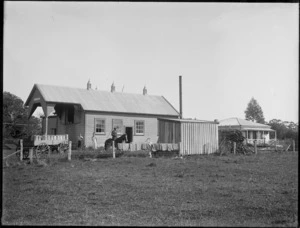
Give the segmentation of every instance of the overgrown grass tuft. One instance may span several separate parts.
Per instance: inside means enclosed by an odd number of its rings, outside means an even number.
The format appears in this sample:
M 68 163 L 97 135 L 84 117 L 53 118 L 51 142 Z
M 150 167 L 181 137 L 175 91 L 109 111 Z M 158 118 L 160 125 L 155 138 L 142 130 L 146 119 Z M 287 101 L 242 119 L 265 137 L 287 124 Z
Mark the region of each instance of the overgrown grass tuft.
M 149 151 L 143 150 L 139 150 L 137 151 L 125 151 L 123 154 L 124 157 L 149 157 Z

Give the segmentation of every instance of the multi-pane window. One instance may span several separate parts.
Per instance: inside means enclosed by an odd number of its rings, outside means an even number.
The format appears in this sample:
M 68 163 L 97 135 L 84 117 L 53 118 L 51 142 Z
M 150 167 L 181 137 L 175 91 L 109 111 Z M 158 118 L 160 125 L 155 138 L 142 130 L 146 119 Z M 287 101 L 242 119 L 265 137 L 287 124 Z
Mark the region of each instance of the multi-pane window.
M 145 128 L 144 123 L 144 121 L 138 120 L 136 120 L 135 123 L 135 134 L 138 135 L 144 135 Z
M 96 133 L 101 134 L 105 134 L 105 119 L 95 119 L 95 133 L 98 134 Z

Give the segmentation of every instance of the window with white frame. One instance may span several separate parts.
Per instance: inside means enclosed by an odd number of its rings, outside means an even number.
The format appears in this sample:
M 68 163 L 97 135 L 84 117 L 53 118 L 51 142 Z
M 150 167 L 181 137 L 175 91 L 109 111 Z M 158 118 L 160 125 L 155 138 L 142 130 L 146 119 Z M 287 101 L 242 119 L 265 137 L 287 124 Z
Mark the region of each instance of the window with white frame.
M 95 119 L 95 133 L 98 134 L 105 134 L 105 119 L 97 119 L 99 118 Z
M 144 135 L 145 129 L 144 121 L 142 120 L 136 120 L 135 123 L 135 135 Z

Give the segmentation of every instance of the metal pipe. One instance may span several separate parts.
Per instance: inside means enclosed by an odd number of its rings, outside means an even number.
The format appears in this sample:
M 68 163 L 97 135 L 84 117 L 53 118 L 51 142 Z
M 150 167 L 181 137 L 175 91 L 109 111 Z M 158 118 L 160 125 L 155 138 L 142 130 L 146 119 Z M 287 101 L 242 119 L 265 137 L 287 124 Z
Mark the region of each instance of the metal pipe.
M 45 128 L 45 134 L 43 135 L 47 136 L 48 132 L 47 134 L 48 128 L 48 114 L 46 114 L 45 117 L 45 126 L 46 130 Z
M 182 76 L 179 76 L 179 89 L 180 103 L 180 119 L 184 118 L 183 117 L 182 112 Z

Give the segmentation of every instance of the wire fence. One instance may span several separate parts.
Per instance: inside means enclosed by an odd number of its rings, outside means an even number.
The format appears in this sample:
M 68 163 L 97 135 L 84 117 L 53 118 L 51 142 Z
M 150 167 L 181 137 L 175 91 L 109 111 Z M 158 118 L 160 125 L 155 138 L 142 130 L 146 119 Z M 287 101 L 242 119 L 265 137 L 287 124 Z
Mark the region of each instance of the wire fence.
M 289 139 L 281 140 L 273 140 L 267 143 L 261 144 L 257 143 L 254 139 L 253 143 L 249 143 L 249 141 L 245 141 L 241 144 L 236 144 L 234 149 L 234 142 L 224 139 L 219 143 L 219 153 L 222 154 L 231 153 L 235 153 L 234 150 L 238 153 L 248 154 L 249 153 L 257 153 L 257 149 L 259 151 L 275 151 L 279 152 L 290 151 L 298 151 L 298 140 Z
M 284 140 L 277 140 L 271 143 L 266 147 L 271 150 L 282 151 L 298 151 L 298 140 L 286 139 Z

